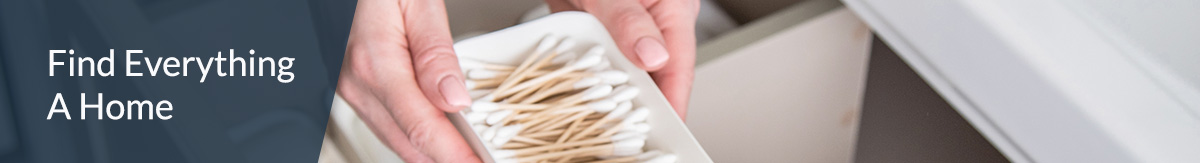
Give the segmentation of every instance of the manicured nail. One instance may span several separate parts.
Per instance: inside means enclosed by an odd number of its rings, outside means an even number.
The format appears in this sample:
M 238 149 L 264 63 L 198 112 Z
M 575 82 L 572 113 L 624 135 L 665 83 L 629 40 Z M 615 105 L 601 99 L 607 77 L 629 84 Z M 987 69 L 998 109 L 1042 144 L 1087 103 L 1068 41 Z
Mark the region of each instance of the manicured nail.
M 469 107 L 471 100 L 465 87 L 462 80 L 457 77 L 453 76 L 449 76 L 443 78 L 439 83 L 439 88 L 445 102 L 453 107 L 460 108 Z
M 665 63 L 669 59 L 669 55 L 666 49 L 662 44 L 655 40 L 648 37 L 643 38 L 639 39 L 635 46 L 635 52 L 642 62 L 646 67 L 656 67 L 660 66 Z

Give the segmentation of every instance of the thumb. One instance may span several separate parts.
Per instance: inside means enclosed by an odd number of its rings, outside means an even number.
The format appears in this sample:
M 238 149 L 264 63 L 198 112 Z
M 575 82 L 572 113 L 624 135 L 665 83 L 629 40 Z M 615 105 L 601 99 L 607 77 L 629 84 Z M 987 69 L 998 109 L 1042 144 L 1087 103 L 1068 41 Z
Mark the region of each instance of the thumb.
M 605 26 L 624 55 L 637 66 L 648 71 L 657 71 L 665 66 L 670 57 L 667 50 L 664 45 L 664 40 L 659 27 L 655 22 L 652 16 L 641 3 L 635 0 L 581 0 L 576 2 L 579 7 L 597 17 L 604 26 Z
M 463 76 L 458 65 L 458 60 L 453 49 L 453 44 L 448 25 L 446 13 L 443 2 L 434 0 L 435 1 L 408 1 L 409 5 L 403 5 L 404 9 L 406 36 L 412 58 L 416 79 L 421 90 L 434 106 L 446 112 L 456 112 L 472 103 L 466 89 Z

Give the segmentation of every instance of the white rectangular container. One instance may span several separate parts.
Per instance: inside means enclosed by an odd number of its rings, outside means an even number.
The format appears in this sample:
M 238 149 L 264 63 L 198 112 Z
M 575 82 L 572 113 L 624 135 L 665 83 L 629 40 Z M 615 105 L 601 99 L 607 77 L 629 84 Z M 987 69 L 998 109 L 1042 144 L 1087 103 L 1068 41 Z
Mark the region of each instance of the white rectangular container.
M 600 45 L 606 48 L 606 59 L 612 62 L 614 69 L 631 73 L 629 84 L 638 87 L 642 90 L 640 95 L 633 99 L 634 106 L 644 106 L 650 109 L 651 115 L 646 121 L 652 128 L 648 135 L 645 150 L 658 150 L 679 156 L 679 163 L 703 163 L 712 161 L 699 144 L 646 72 L 632 64 L 619 50 L 603 25 L 595 18 L 589 14 L 581 12 L 560 12 L 539 19 L 501 30 L 457 42 L 454 47 L 460 59 L 469 59 L 500 64 L 517 65 L 527 57 L 542 38 L 548 35 L 559 35 L 579 42 L 573 50 L 581 53 L 595 45 Z M 461 113 L 447 115 L 477 154 L 486 162 L 494 162 L 483 143 L 464 119 Z

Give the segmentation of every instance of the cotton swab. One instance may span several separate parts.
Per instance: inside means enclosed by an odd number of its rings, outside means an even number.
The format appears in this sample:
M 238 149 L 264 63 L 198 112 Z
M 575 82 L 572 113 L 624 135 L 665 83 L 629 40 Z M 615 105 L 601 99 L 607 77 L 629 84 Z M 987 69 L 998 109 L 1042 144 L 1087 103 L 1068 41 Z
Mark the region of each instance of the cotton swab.
M 519 69 L 513 73 L 515 74 L 509 76 L 507 81 L 500 86 L 512 86 L 511 82 L 512 83 L 518 82 L 525 79 L 525 78 L 529 73 L 537 70 L 549 64 L 550 60 L 557 57 L 559 55 L 565 53 L 569 53 L 568 49 L 574 46 L 574 41 L 568 39 L 564 39 L 556 45 L 554 51 L 550 55 L 538 60 L 531 65 L 525 69 Z M 503 94 L 496 94 L 500 97 L 512 94 L 506 91 L 509 89 L 517 90 L 522 89 L 527 89 L 522 87 L 514 88 L 502 87 L 504 91 L 499 92 Z M 545 74 L 541 75 L 545 77 Z
M 578 104 L 585 101 L 602 98 L 607 96 L 613 92 L 613 86 L 605 85 L 597 85 L 589 88 L 580 93 L 568 96 L 556 102 L 559 104 L 553 107 L 550 109 L 567 107 Z
M 537 163 L 596 162 L 626 162 L 679 161 L 677 156 L 656 151 L 642 152 L 652 126 L 646 122 L 650 111 L 644 107 L 634 107 L 636 99 L 642 92 L 641 88 L 630 84 L 631 74 L 614 67 L 613 63 L 619 61 L 607 56 L 605 46 L 588 45 L 585 51 L 574 39 L 551 35 L 542 38 L 519 64 L 509 65 L 500 65 L 467 58 L 460 58 L 467 87 L 474 102 L 471 107 L 460 112 L 463 117 L 488 150 L 494 161 L 502 163 L 532 162 Z
M 501 97 L 501 93 L 509 89 L 514 84 L 521 79 L 522 76 L 520 72 L 524 71 L 535 63 L 541 56 L 549 51 L 553 46 L 557 44 L 557 40 L 561 38 L 554 35 L 550 35 L 543 38 L 535 48 L 534 52 L 523 62 L 513 70 L 518 73 L 514 75 L 509 75 L 502 83 L 492 95 L 495 97 Z
M 594 76 L 596 76 L 601 79 L 603 79 L 602 83 L 613 85 L 622 84 L 628 81 L 630 77 L 630 75 L 629 74 L 622 71 L 614 70 L 606 70 L 608 71 L 603 71 L 596 73 L 594 73 Z
M 564 119 L 557 121 L 553 121 L 553 123 L 544 123 L 544 125 L 537 126 L 537 127 L 530 128 L 529 131 L 545 131 L 549 129 L 553 129 L 560 126 L 565 125 L 576 119 L 578 119 L 586 117 L 587 115 L 596 112 L 593 110 L 585 110 L 585 111 L 574 114 Z
M 618 132 L 624 132 L 641 133 L 645 133 L 650 131 L 651 127 L 649 124 L 643 123 L 633 123 L 629 124 L 621 124 L 625 127 L 620 128 Z
M 488 114 L 481 112 L 468 112 L 470 113 L 466 113 L 465 116 L 464 116 L 468 123 L 473 124 L 478 124 L 484 122 L 488 116 Z
M 585 55 L 579 59 L 574 62 L 569 63 L 565 66 L 561 68 L 541 76 L 534 78 L 511 87 L 504 90 L 496 90 L 501 92 L 497 95 L 505 95 L 515 93 L 516 90 L 524 89 L 544 82 L 572 71 L 574 71 L 589 67 L 599 63 L 601 59 L 601 55 Z
M 503 104 L 499 103 L 484 101 L 475 101 L 471 107 L 473 111 L 488 112 L 496 110 L 513 110 L 524 111 L 539 110 L 546 109 L 552 105 L 546 104 L 513 104 L 507 103 Z
M 545 111 L 539 112 L 534 115 L 530 115 L 530 118 L 522 123 L 533 125 L 538 127 L 534 127 L 530 129 L 542 129 L 542 125 L 549 125 L 563 120 L 569 118 L 569 116 L 565 116 L 553 117 L 553 115 L 557 115 L 561 114 L 572 113 L 583 111 L 595 112 L 602 111 L 611 110 L 619 106 L 612 102 L 601 100 L 603 101 L 594 101 L 586 105 L 581 105 L 567 108 L 559 110 L 557 109 L 553 111 Z M 530 130 L 528 132 L 532 132 L 535 130 Z M 586 115 L 581 118 L 586 118 Z
M 518 101 L 522 101 L 529 96 L 536 92 L 540 90 L 549 89 L 547 88 L 553 85 L 543 85 L 543 86 L 530 89 L 525 89 L 504 99 L 503 102 L 510 103 L 517 103 Z M 554 83 L 557 81 L 551 81 L 547 83 Z
M 515 69 L 515 67 L 504 65 L 488 63 L 464 58 L 460 58 L 459 63 L 459 65 L 462 69 L 467 70 L 483 69 L 492 70 L 511 70 Z
M 522 101 L 522 103 L 526 103 L 540 101 L 544 100 L 548 97 L 554 95 L 566 92 L 583 88 L 587 88 L 595 86 L 603 81 L 601 79 L 594 77 L 583 77 L 581 78 L 572 78 L 566 82 L 560 83 L 546 90 L 537 92 L 537 93 L 526 99 L 526 101 Z
M 611 111 L 619 106 L 620 103 L 611 100 L 606 99 L 602 100 L 598 100 L 592 101 L 586 104 L 573 106 L 566 108 L 543 112 L 547 115 L 552 115 L 568 113 L 572 113 L 587 110 L 592 110 L 596 112 L 600 112 L 603 113 Z
M 510 110 L 501 110 L 490 114 L 486 117 L 485 122 L 489 125 L 496 125 L 500 123 L 503 120 L 515 112 L 516 111 Z
M 481 134 L 480 132 L 481 139 L 485 140 L 491 140 L 496 137 L 496 133 L 499 128 L 501 128 L 501 126 L 497 125 L 489 127 L 486 130 L 485 128 Z
M 603 59 L 600 63 L 590 67 L 586 70 L 591 71 L 598 71 L 605 70 L 609 68 L 611 68 L 611 62 L 607 59 Z M 585 55 L 602 55 L 605 53 L 605 49 L 603 47 L 599 46 L 594 46 L 590 48 L 589 48 L 587 52 L 585 52 Z
M 631 124 L 639 122 L 644 122 L 649 115 L 649 110 L 645 108 L 639 108 L 629 113 L 629 114 L 626 118 L 622 120 L 620 124 Z M 620 131 L 618 130 L 611 130 L 611 129 L 601 134 L 602 135 L 606 135 L 614 133 Z
M 518 136 L 512 138 L 512 141 L 515 141 L 529 144 L 538 145 L 545 145 L 552 144 L 552 143 L 547 141 L 535 139 L 533 138 Z
M 492 145 L 497 146 L 501 146 L 511 140 L 518 135 L 518 134 L 522 129 L 523 126 L 520 124 L 514 124 L 516 125 L 506 126 L 501 128 L 497 130 L 496 135 L 496 137 L 491 141 Z
M 631 107 L 618 107 L 611 112 L 599 120 L 595 123 L 580 131 L 579 135 L 587 135 L 609 121 L 617 118 L 623 116 L 627 112 L 629 112 Z M 624 105 L 628 106 L 632 104 L 630 104 L 627 102 L 618 105 Z M 582 137 L 577 137 L 568 140 L 577 140 Z
M 646 138 L 645 134 L 633 133 L 624 133 L 606 137 L 600 137 L 584 140 L 559 144 L 553 144 L 542 146 L 519 149 L 511 150 L 497 150 L 504 152 L 511 152 L 514 156 L 519 155 L 531 155 L 546 151 L 558 149 L 562 149 L 574 147 L 578 146 L 593 145 L 620 141 L 625 140 L 635 141 L 638 140 L 645 140 Z

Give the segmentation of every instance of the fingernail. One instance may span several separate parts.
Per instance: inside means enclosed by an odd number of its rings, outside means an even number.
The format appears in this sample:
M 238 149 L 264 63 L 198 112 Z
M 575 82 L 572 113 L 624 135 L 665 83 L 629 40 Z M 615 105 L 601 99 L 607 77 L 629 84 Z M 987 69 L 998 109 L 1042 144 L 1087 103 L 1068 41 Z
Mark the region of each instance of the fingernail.
M 642 62 L 646 67 L 656 67 L 660 66 L 665 63 L 669 59 L 669 55 L 666 49 L 662 44 L 655 40 L 648 37 L 644 37 L 637 42 L 635 46 L 635 52 Z
M 461 108 L 470 106 L 471 100 L 464 85 L 462 80 L 457 77 L 453 76 L 449 76 L 445 77 L 440 81 L 439 86 L 440 91 L 446 103 L 454 107 Z

